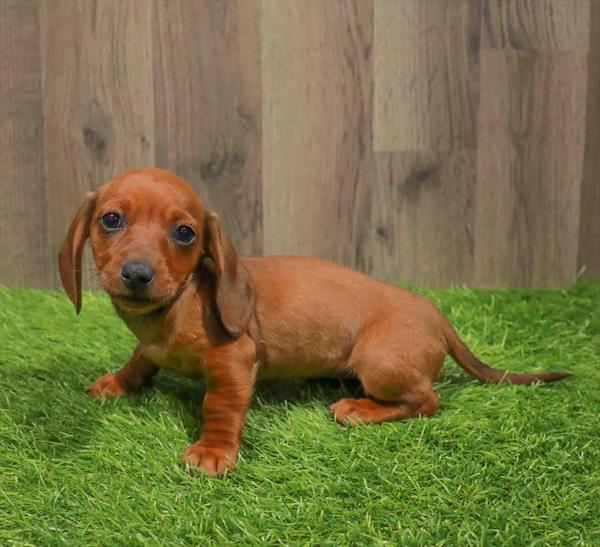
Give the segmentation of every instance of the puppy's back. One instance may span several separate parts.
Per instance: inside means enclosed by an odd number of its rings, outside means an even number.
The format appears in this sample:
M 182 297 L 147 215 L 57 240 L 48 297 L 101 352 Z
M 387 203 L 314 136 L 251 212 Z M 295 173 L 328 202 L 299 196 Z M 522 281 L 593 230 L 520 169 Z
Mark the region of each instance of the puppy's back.
M 340 365 L 346 363 L 360 333 L 374 322 L 389 317 L 390 321 L 400 321 L 403 317 L 408 321 L 417 321 L 425 310 L 437 314 L 432 303 L 421 297 L 410 292 L 381 282 L 356 271 L 327 261 L 298 256 L 271 256 L 267 257 L 245 257 L 241 260 L 255 280 L 257 293 L 256 310 L 261 346 L 265 352 L 264 358 L 271 363 L 322 363 L 327 366 Z

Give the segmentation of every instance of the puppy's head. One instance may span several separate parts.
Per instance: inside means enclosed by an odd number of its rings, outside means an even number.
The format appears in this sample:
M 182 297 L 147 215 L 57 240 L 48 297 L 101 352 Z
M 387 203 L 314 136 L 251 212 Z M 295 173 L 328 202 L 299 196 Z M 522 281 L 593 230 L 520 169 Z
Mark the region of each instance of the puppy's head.
M 173 174 L 157 169 L 139 169 L 126 172 L 101 187 L 97 192 L 88 194 L 75 217 L 59 254 L 59 266 L 63 286 L 79 313 L 81 306 L 81 262 L 85 241 L 89 238 L 102 285 L 117 307 L 128 314 L 141 315 L 150 313 L 173 302 L 179 295 L 203 258 L 208 257 L 213 261 L 216 280 L 215 299 L 223 324 L 231 335 L 238 336 L 246 329 L 254 305 L 254 291 L 252 279 L 242 264 L 238 262 L 236 252 L 222 228 L 217 216 L 209 212 L 187 183 Z

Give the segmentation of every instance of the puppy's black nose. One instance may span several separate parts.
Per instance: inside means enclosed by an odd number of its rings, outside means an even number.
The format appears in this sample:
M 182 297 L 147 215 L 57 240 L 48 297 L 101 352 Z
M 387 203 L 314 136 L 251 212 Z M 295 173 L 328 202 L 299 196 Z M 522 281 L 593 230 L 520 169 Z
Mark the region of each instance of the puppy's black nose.
M 142 261 L 131 261 L 124 264 L 121 271 L 121 277 L 126 287 L 133 293 L 141 293 L 151 284 L 155 276 L 155 271 L 151 265 Z

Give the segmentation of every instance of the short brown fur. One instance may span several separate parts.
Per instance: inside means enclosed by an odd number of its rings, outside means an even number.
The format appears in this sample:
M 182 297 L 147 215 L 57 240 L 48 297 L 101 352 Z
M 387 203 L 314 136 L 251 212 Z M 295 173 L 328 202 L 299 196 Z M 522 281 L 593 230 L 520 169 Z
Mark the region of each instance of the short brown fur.
M 343 399 L 329 407 L 339 423 L 376 423 L 434 414 L 440 404 L 431 384 L 441 375 L 445 354 L 449 354 L 468 372 L 482 381 L 528 384 L 538 381 L 554 381 L 568 376 L 563 373 L 523 374 L 505 373 L 485 365 L 472 354 L 440 311 L 426 298 L 376 280 L 339 265 L 311 258 L 286 256 L 238 258 L 216 215 L 210 213 L 185 181 L 163 170 L 140 169 L 125 172 L 87 197 L 72 223 L 59 256 L 60 272 L 66 292 L 79 312 L 81 305 L 81 259 L 84 243 L 89 236 L 100 279 L 120 316 L 139 341 L 131 359 L 119 371 L 99 377 L 88 390 L 92 396 L 119 396 L 142 389 L 160 368 L 204 375 L 206 382 L 202 438 L 184 451 L 184 461 L 210 474 L 219 475 L 235 466 L 246 415 L 256 380 L 339 375 L 359 378 L 367 397 L 361 399 Z M 140 258 L 152 264 L 157 273 L 144 299 L 131 299 L 119 275 L 124 261 Z M 172 229 L 181 222 L 194 229 L 198 239 L 190 246 L 182 249 L 172 242 Z M 104 233 L 100 221 L 103 215 L 117 210 L 127 221 L 119 233 Z

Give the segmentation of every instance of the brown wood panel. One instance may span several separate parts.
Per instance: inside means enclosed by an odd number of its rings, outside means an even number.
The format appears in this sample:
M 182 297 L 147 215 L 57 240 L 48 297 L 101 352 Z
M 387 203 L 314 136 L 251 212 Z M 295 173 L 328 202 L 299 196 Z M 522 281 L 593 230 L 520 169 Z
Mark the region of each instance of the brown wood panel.
M 39 57 L 38 2 L 4 1 L 0 3 L 0 139 L 2 143 L 0 152 L 0 283 L 41 288 L 50 286 L 51 282 L 46 275 L 52 261 L 47 238 L 48 226 L 43 179 L 43 163 L 41 71 Z
M 154 29 L 154 76 L 155 94 L 157 165 L 172 170 L 190 182 L 210 207 L 219 214 L 229 235 L 240 252 L 253 254 L 262 252 L 262 184 L 261 177 L 262 157 L 261 112 L 260 3 L 248 0 L 228 2 L 191 2 L 178 0 L 157 2 Z
M 590 31 L 590 47 L 588 55 L 588 77 L 586 123 L 586 145 L 584 163 L 584 174 L 581 195 L 580 220 L 578 250 L 578 273 L 589 279 L 600 279 L 600 2 L 596 1 L 592 5 Z
M 70 221 L 86 192 L 97 187 L 123 170 L 154 164 L 154 134 L 151 19 L 152 5 L 151 1 L 140 0 L 133 2 L 103 1 L 70 1 L 42 2 L 41 8 L 44 109 L 45 171 L 51 229 L 50 234 L 53 254 L 58 250 Z M 87 287 L 93 280 L 93 267 L 88 255 L 85 263 Z M 54 284 L 60 283 L 54 269 Z
M 470 283 L 473 268 L 474 224 L 474 198 L 476 182 L 476 152 L 471 150 L 452 152 L 402 152 L 380 153 L 376 155 L 376 177 L 373 190 L 371 229 L 373 238 L 368 247 L 370 253 L 369 268 L 371 274 L 389 281 L 407 281 L 420 285 L 436 286 L 452 284 Z
M 372 4 L 359 1 L 337 2 L 291 2 L 265 1 L 262 7 L 262 18 L 264 223 L 264 247 L 267 254 L 303 254 L 332 259 L 350 265 L 362 265 L 369 207 L 369 189 L 373 176 L 371 126 L 372 120 Z
M 591 3 L 587 0 L 483 0 L 482 19 L 482 48 L 550 50 L 588 49 L 588 29 Z
M 478 160 L 478 181 L 476 197 L 475 248 L 475 285 L 555 286 L 567 284 L 575 278 L 577 245 L 585 129 L 586 52 L 543 52 L 499 50 L 483 50 L 481 59 L 482 75 Z
M 374 149 L 378 151 L 445 151 L 476 147 L 478 84 L 478 62 L 480 31 L 480 5 L 478 1 L 414 0 L 397 1 L 377 0 L 375 4 L 375 92 Z
M 0 0 L 0 283 L 38 287 L 59 286 L 54 257 L 84 193 L 126 168 L 158 164 L 188 179 L 223 222 L 241 253 L 305 254 L 335 260 L 383 278 L 430 285 L 450 284 L 547 286 L 568 284 L 579 275 L 600 277 L 600 0 L 299 0 L 204 0 L 76 0 L 40 1 Z M 86 275 L 87 288 L 95 276 Z

